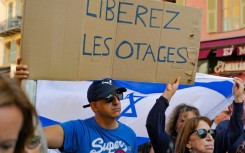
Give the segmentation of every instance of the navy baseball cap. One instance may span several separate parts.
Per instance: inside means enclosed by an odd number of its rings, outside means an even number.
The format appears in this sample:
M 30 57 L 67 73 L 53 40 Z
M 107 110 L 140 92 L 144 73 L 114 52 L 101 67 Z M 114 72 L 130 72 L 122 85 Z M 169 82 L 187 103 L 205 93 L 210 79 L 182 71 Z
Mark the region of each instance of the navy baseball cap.
M 99 81 L 94 81 L 89 87 L 87 93 L 87 98 L 89 102 L 89 103 L 98 101 L 99 100 L 108 96 L 114 92 L 114 91 L 121 92 L 126 92 L 127 90 L 127 89 L 122 87 L 118 87 L 112 79 L 107 78 Z M 82 106 L 85 108 L 90 106 L 90 104 L 89 104 Z

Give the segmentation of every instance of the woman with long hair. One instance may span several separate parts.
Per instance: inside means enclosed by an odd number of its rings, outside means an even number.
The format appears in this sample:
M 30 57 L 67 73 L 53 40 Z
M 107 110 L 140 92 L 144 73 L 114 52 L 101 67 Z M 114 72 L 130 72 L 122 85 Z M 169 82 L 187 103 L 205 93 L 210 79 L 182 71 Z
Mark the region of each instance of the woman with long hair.
M 176 141 L 175 149 L 175 153 L 213 153 L 214 149 L 214 139 L 216 134 L 216 130 L 210 128 L 212 123 L 210 119 L 206 117 L 202 116 L 199 117 L 195 117 L 188 120 L 182 125 L 178 134 Z
M 9 153 L 24 153 L 25 145 L 28 139 L 34 135 L 34 130 L 35 128 L 33 122 L 35 119 L 37 122 L 37 114 L 34 108 L 24 93 L 15 81 L 15 80 L 0 75 L 0 152 Z

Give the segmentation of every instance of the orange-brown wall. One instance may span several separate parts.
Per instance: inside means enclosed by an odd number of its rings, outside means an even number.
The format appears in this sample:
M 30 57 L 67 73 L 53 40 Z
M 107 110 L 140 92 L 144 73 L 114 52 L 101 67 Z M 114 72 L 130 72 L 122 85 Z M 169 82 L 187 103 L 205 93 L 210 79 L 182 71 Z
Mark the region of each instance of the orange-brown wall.
M 245 36 L 245 28 L 234 31 L 226 32 L 222 32 L 221 28 L 222 26 L 222 14 L 220 13 L 218 13 L 218 20 L 217 18 L 219 32 L 215 33 L 207 33 L 207 31 L 206 26 L 207 28 L 206 4 L 207 0 L 186 0 L 186 4 L 187 6 L 191 6 L 196 7 L 202 9 L 203 13 L 202 22 L 201 39 L 201 41 L 207 41 L 221 39 L 236 37 L 238 37 Z M 221 12 L 222 6 L 222 0 L 218 0 L 218 12 Z

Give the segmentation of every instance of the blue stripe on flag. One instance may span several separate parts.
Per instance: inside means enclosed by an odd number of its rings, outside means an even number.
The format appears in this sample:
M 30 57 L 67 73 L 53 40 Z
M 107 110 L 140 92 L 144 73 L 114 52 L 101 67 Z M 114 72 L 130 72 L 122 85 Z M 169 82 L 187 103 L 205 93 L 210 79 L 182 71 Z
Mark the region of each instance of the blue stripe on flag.
M 129 89 L 132 90 L 145 94 L 158 93 L 162 93 L 166 86 L 166 84 L 157 83 L 153 83 L 139 82 L 127 81 L 115 80 L 116 84 L 119 86 L 121 86 Z M 220 93 L 221 94 L 226 97 L 231 97 L 232 95 L 232 89 L 233 83 L 229 81 L 219 81 L 215 82 L 196 82 L 195 81 L 194 86 L 199 86 L 208 88 Z M 187 87 L 194 87 L 191 85 L 181 85 L 180 84 L 179 89 L 189 88 Z
M 145 137 L 137 137 L 137 146 L 139 146 L 150 141 L 150 139 Z
M 52 125 L 59 124 L 59 122 L 52 120 L 49 119 L 41 116 L 39 116 L 39 119 L 43 127 L 49 126 Z
M 233 83 L 229 81 L 222 81 L 218 82 L 214 82 L 204 83 L 197 82 L 193 85 L 196 86 L 200 86 L 208 88 L 218 92 L 224 96 L 229 98 L 230 97 L 232 96 L 232 91 Z

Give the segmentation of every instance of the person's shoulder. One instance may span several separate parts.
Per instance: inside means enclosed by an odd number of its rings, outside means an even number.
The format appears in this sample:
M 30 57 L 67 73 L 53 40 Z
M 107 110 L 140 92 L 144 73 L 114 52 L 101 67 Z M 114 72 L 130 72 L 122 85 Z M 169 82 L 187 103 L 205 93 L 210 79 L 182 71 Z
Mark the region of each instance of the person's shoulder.
M 88 122 L 92 119 L 90 118 L 86 119 L 83 119 L 85 120 L 79 119 L 75 120 L 71 120 L 61 123 L 61 125 L 75 125 L 75 126 L 79 124 L 84 124 L 82 123 Z
M 226 130 L 229 124 L 229 120 L 225 120 L 221 122 L 216 126 L 216 131 L 219 131 L 217 132 L 224 130 L 225 128 Z

